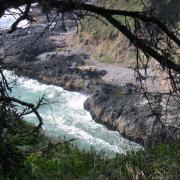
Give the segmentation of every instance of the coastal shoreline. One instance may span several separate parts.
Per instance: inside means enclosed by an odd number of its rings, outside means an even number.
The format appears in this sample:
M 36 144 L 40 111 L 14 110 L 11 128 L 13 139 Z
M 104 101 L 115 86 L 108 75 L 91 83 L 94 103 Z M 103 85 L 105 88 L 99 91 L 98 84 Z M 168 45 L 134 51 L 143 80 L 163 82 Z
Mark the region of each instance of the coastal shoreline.
M 11 69 L 15 70 L 16 74 L 39 80 L 41 82 L 60 86 L 67 90 L 83 92 L 89 94 L 89 98 L 85 101 L 84 107 L 89 111 L 96 122 L 106 125 L 109 128 L 117 131 L 128 139 L 135 141 L 143 145 L 152 145 L 171 140 L 177 140 L 180 135 L 180 124 L 177 120 L 180 118 L 180 114 L 178 112 L 179 105 L 172 98 L 170 102 L 171 107 L 168 109 L 164 107 L 164 102 L 167 98 L 167 96 L 162 96 L 157 92 L 162 88 L 157 84 L 153 84 L 154 80 L 152 78 L 153 74 L 149 74 L 147 81 L 147 87 L 153 92 L 148 101 L 144 93 L 136 84 L 136 78 L 134 77 L 134 73 L 133 69 L 120 67 L 115 64 L 104 64 L 91 59 L 87 53 L 81 50 L 69 47 L 66 41 L 69 32 L 65 32 L 60 25 L 52 31 L 48 30 L 44 32 L 44 25 L 39 24 L 26 28 L 17 30 L 17 31 L 11 34 L 5 34 L 0 36 L 1 43 L 0 48 L 1 49 L 0 58 L 3 64 Z M 73 27 L 72 23 L 69 23 L 69 30 Z M 150 102 L 152 106 L 148 106 Z M 44 34 L 39 38 L 42 33 Z

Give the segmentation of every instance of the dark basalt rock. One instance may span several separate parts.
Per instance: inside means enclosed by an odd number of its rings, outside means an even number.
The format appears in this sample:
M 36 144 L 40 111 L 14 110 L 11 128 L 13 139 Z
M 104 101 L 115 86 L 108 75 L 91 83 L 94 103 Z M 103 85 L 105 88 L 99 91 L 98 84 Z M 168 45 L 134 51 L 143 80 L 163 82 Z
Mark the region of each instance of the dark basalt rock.
M 100 76 L 104 73 L 94 70 L 81 69 L 77 67 L 86 66 L 84 61 L 89 57 L 87 54 L 75 49 L 68 49 L 68 48 L 65 42 L 64 34 L 58 31 L 54 31 L 52 32 L 49 30 L 44 31 L 44 26 L 40 25 L 36 25 L 25 29 L 19 29 L 11 34 L 4 33 L 0 37 L 2 40 L 0 44 L 0 57 L 3 63 L 8 67 L 14 69 L 17 74 L 27 76 L 49 84 L 49 83 L 61 86 L 68 90 L 83 91 L 87 93 L 93 92 L 97 85 L 103 82 Z
M 178 109 L 180 109 L 180 105 L 172 99 L 170 101 L 172 102 L 166 107 L 165 103 L 168 98 L 167 96 L 163 96 L 158 94 L 153 96 L 149 96 L 149 102 L 142 92 L 135 86 L 131 84 L 128 84 L 122 87 L 107 85 L 103 86 L 93 94 L 85 101 L 84 106 L 91 114 L 94 120 L 105 125 L 111 129 L 119 131 L 122 135 L 126 137 L 143 145 L 153 145 L 158 144 L 163 142 L 167 142 L 176 140 L 180 138 L 180 121 L 179 123 L 180 115 Z
M 38 27 L 32 28 L 20 29 L 11 34 L 8 34 L 4 35 L 4 41 L 3 45 L 4 53 L 5 58 L 11 63 L 17 62 L 26 62 L 31 61 L 29 62 L 35 61 L 37 56 L 43 53 L 52 51 L 59 47 L 53 41 L 49 39 L 50 33 L 51 32 L 45 31 L 43 35 L 40 35 L 44 32 L 44 27 L 40 26 L 36 26 Z

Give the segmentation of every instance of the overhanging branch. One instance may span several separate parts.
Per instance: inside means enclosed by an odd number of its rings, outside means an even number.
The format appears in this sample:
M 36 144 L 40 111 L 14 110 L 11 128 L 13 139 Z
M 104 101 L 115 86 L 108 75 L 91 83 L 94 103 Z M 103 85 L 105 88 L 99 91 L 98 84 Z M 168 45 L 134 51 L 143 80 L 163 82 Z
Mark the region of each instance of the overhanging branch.
M 17 103 L 23 106 L 27 107 L 32 110 L 32 111 L 36 116 L 39 122 L 36 128 L 37 130 L 40 129 L 43 124 L 43 120 L 39 113 L 38 114 L 37 107 L 34 106 L 34 104 L 28 103 L 20 100 L 13 97 L 5 96 L 0 96 L 0 102 L 5 102 L 9 103 L 12 102 Z

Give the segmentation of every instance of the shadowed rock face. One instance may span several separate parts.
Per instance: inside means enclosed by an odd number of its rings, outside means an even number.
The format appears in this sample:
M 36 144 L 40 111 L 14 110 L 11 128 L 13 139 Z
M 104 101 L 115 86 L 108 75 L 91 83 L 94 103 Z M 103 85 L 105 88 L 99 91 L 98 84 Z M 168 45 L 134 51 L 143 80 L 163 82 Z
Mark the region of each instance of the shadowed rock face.
M 49 33 L 47 32 L 44 33 L 42 38 L 39 38 L 43 32 L 42 26 L 37 26 L 39 27 L 18 30 L 14 33 L 12 34 L 8 34 L 4 35 L 4 41 L 3 46 L 5 59 L 5 63 L 7 60 L 7 63 L 14 63 L 16 62 L 21 63 L 31 61 L 29 62 L 36 61 L 36 56 L 37 56 L 42 53 L 47 52 L 49 52 L 53 50 L 58 46 L 52 42 L 54 41 L 50 41 L 48 35 L 49 37 Z
M 56 85 L 61 86 L 68 90 L 83 91 L 87 93 L 94 91 L 96 85 L 103 82 L 100 76 L 103 72 L 89 69 L 81 69 L 77 67 L 85 66 L 85 62 L 89 55 L 78 50 L 68 48 L 65 40 L 68 33 L 65 33 L 58 30 L 51 31 L 50 29 L 44 31 L 45 27 L 42 25 L 38 25 L 24 29 L 20 29 L 11 34 L 4 33 L 0 36 L 0 40 L 2 40 L 0 44 L 0 56 L 2 63 L 6 64 L 8 68 L 14 69 L 17 74 L 27 76 L 49 84 L 50 83 Z
M 159 95 L 149 96 L 149 103 L 145 96 L 141 92 L 138 88 L 131 84 L 124 85 L 126 86 L 121 87 L 109 85 L 104 85 L 87 99 L 84 104 L 85 108 L 90 112 L 94 120 L 107 126 L 111 129 L 119 131 L 123 135 L 129 139 L 133 140 L 143 145 L 154 145 L 163 142 L 167 142 L 179 139 L 180 137 L 180 121 L 179 123 L 180 115 L 177 109 L 180 109 L 180 105 L 176 101 L 170 100 L 170 104 L 166 107 L 165 103 L 168 97 Z

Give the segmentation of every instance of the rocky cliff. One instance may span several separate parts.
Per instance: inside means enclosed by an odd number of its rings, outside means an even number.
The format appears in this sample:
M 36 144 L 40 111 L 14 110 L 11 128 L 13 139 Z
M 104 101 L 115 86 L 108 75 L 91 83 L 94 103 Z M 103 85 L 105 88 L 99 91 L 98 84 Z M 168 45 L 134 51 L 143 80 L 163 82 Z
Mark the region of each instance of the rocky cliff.
M 120 87 L 112 85 L 104 85 L 88 98 L 85 102 L 85 109 L 89 110 L 94 120 L 105 125 L 111 129 L 116 130 L 121 134 L 129 139 L 130 139 L 144 145 L 153 145 L 161 143 L 170 142 L 176 140 L 180 138 L 180 112 L 179 114 L 180 105 L 177 101 L 173 100 L 173 98 L 166 95 L 161 95 L 156 93 L 150 94 L 146 94 L 132 84 L 128 84 Z
M 65 42 L 69 32 L 65 32 L 60 22 L 55 26 L 51 26 L 47 29 L 45 25 L 49 24 L 47 23 L 38 12 L 39 23 L 24 29 L 19 29 L 15 32 L 11 34 L 7 34 L 5 31 L 1 31 L 0 40 L 0 56 L 1 64 L 7 68 L 12 69 L 19 75 L 27 76 L 49 84 L 57 85 L 69 90 L 83 91 L 90 94 L 84 105 L 86 109 L 90 112 L 94 120 L 105 125 L 111 129 L 119 131 L 123 135 L 128 138 L 144 145 L 153 145 L 162 142 L 169 142 L 180 138 L 180 112 L 179 114 L 180 104 L 171 98 L 170 98 L 165 95 L 161 95 L 156 93 L 150 94 L 146 94 L 133 84 L 127 84 L 123 86 L 114 85 L 106 83 L 101 77 L 106 73 L 106 71 L 98 70 L 94 67 L 87 65 L 88 54 L 83 52 L 80 50 L 70 48 Z M 73 22 L 67 20 L 69 31 L 71 31 L 73 26 Z

